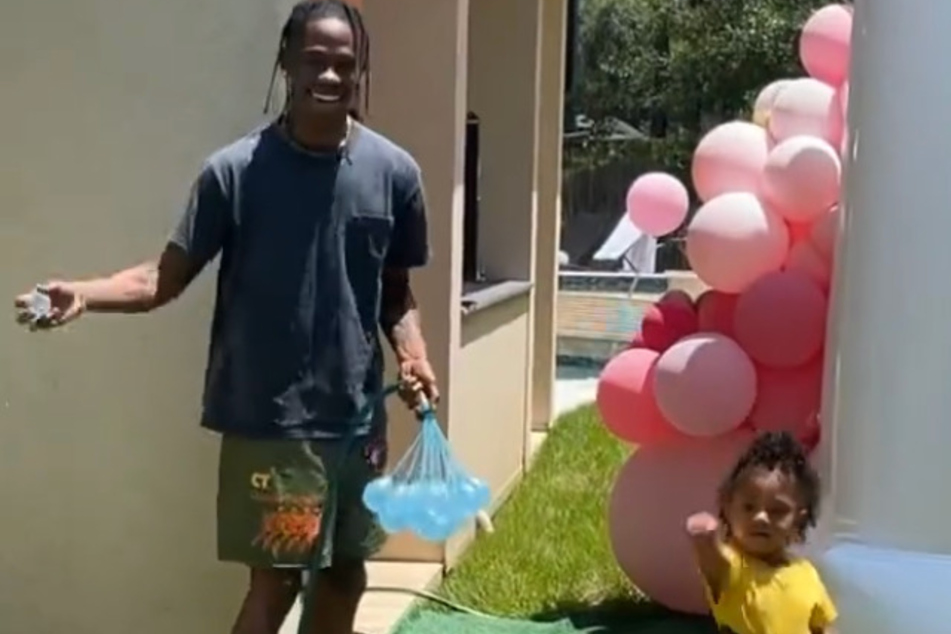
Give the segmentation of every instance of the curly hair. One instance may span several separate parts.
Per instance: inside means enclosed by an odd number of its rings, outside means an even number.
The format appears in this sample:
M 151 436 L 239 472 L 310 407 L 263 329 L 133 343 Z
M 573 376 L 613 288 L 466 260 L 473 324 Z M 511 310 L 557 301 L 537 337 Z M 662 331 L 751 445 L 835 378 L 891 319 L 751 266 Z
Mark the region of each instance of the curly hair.
M 753 470 L 760 468 L 770 471 L 778 470 L 793 479 L 803 505 L 803 513 L 798 528 L 800 538 L 804 538 L 808 530 L 816 525 L 819 511 L 821 491 L 820 479 L 816 471 L 809 462 L 803 446 L 788 432 L 767 432 L 758 436 L 741 457 L 720 487 L 720 499 L 724 501 L 731 499 L 737 487 Z M 721 508 L 721 522 L 727 523 Z

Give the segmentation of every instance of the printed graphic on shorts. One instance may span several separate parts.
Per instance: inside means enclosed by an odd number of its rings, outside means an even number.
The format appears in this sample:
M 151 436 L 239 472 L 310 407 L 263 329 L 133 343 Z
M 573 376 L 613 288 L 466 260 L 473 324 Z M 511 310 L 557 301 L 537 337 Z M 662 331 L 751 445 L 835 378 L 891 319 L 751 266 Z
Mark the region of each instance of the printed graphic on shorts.
M 323 489 L 322 483 L 314 482 L 316 475 L 297 472 L 279 473 L 272 468 L 269 472 L 254 472 L 250 478 L 250 494 L 261 510 L 260 524 L 252 545 L 266 551 L 276 559 L 284 555 L 299 556 L 309 554 L 319 533 L 323 509 L 323 499 L 313 491 Z
M 368 442 L 364 449 L 364 457 L 371 469 L 375 472 L 382 473 L 386 466 L 387 458 L 387 443 L 385 439 L 376 439 Z

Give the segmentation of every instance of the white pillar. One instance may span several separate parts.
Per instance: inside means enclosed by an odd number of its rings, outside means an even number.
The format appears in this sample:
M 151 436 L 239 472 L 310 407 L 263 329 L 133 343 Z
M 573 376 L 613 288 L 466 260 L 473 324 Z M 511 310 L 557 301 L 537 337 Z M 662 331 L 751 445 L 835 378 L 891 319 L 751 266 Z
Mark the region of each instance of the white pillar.
M 951 24 L 951 3 L 946 0 L 857 0 L 855 10 L 850 107 L 851 164 L 846 175 L 846 211 L 835 274 L 824 419 L 828 424 L 830 499 L 826 528 L 829 548 L 821 557 L 822 567 L 840 606 L 840 634 L 946 634 L 951 631 L 951 398 L 951 102 L 951 82 L 945 67 L 951 47 L 946 25 Z

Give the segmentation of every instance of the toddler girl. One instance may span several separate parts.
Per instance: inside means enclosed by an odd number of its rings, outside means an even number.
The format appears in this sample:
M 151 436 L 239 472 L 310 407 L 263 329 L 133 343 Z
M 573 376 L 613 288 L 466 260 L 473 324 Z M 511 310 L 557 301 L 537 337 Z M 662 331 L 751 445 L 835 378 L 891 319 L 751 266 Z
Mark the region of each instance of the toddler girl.
M 687 528 L 705 584 L 712 612 L 722 632 L 732 634 L 829 634 L 837 613 L 816 569 L 806 560 L 795 556 L 789 550 L 792 545 L 804 541 L 808 529 L 816 524 L 820 492 L 819 479 L 798 442 L 787 433 L 767 433 L 758 437 L 737 463 L 721 487 L 719 519 L 704 512 L 688 518 Z

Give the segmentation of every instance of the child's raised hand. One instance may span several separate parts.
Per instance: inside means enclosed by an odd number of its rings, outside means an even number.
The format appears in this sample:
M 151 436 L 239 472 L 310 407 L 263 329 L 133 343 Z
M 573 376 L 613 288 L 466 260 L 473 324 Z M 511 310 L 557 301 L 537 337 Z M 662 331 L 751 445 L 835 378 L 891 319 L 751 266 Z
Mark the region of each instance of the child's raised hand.
M 719 530 L 720 524 L 719 520 L 712 514 L 705 512 L 695 514 L 688 518 L 686 525 L 687 532 L 692 536 L 700 536 L 714 534 Z

